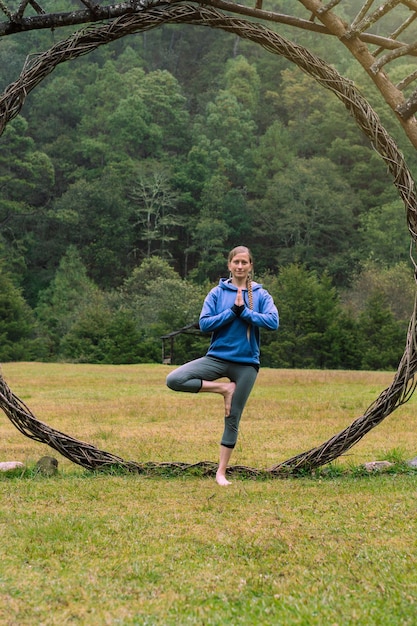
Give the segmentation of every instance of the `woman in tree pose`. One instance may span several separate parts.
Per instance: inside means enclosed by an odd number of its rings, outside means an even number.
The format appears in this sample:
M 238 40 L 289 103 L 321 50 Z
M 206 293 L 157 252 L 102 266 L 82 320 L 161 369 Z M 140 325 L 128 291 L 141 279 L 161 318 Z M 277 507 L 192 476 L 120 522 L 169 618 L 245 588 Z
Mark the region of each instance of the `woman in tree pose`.
M 253 262 L 250 250 L 243 246 L 238 246 L 229 252 L 228 267 L 231 277 L 220 279 L 219 284 L 209 292 L 205 299 L 200 316 L 200 330 L 212 333 L 210 346 L 205 356 L 185 364 L 170 373 L 167 378 L 167 386 L 174 391 L 197 393 L 205 392 L 218 393 L 224 397 L 225 420 L 224 431 L 220 447 L 220 459 L 215 481 L 220 485 L 225 486 L 230 484 L 226 477 L 226 469 L 237 440 L 239 423 L 245 405 L 256 379 L 259 368 L 260 343 L 259 328 L 263 327 L 272 330 L 277 330 L 279 323 L 278 311 L 270 294 L 259 284 L 252 281 Z M 229 382 L 218 381 L 224 377 L 228 378 Z

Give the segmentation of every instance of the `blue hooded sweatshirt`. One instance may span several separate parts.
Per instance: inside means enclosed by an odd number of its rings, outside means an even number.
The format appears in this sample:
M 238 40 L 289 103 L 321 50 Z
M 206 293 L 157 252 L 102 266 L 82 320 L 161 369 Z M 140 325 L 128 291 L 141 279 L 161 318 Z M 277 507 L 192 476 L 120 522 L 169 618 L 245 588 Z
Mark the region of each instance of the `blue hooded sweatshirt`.
M 228 279 L 222 278 L 217 286 L 209 292 L 204 302 L 199 321 L 200 328 L 203 332 L 212 333 L 211 343 L 206 355 L 233 362 L 259 366 L 260 344 L 260 337 L 259 328 L 263 327 L 272 330 L 277 330 L 279 323 L 279 315 L 271 295 L 258 283 L 252 281 L 253 295 L 253 310 L 249 308 L 247 289 L 241 289 L 245 305 L 239 315 L 234 306 L 237 294 L 237 287 Z

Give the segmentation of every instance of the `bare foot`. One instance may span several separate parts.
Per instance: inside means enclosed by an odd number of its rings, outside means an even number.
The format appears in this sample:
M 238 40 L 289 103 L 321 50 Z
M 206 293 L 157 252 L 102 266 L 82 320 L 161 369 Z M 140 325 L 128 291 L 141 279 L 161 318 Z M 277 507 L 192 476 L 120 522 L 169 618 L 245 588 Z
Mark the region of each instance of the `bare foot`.
M 219 474 L 219 470 L 216 474 L 216 482 L 221 486 L 227 486 L 231 484 L 231 482 L 227 480 L 224 474 L 220 473 Z
M 233 395 L 236 387 L 236 385 L 234 382 L 230 382 L 225 384 L 224 391 L 222 394 L 224 398 L 225 413 L 225 417 L 228 417 L 230 414 Z

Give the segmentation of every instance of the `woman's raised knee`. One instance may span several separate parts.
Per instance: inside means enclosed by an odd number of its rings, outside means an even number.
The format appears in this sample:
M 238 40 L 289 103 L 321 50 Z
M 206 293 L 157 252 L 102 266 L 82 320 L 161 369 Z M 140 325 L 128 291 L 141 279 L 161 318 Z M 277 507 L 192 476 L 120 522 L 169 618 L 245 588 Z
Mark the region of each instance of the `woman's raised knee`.
M 176 371 L 172 371 L 174 372 L 170 372 L 166 378 L 166 384 L 171 390 L 175 391 L 179 391 L 180 389 L 180 384 L 178 380 L 176 375 Z

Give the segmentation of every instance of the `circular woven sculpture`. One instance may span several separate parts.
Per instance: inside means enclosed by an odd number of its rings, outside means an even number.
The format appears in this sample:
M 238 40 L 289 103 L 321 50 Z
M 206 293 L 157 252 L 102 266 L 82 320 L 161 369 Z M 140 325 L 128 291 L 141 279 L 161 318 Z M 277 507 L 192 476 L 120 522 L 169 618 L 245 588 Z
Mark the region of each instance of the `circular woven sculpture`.
M 353 83 L 340 75 L 335 69 L 303 47 L 287 40 L 263 25 L 227 15 L 213 8 L 189 5 L 166 5 L 147 9 L 140 13 L 124 15 L 108 24 L 87 28 L 58 43 L 45 52 L 28 58 L 19 79 L 10 85 L 0 99 L 0 135 L 8 122 L 20 112 L 28 93 L 61 63 L 89 53 L 98 47 L 130 34 L 155 28 L 165 23 L 201 25 L 224 30 L 259 44 L 271 53 L 283 56 L 330 90 L 340 99 L 385 162 L 405 206 L 408 227 L 414 244 L 417 236 L 417 205 L 414 182 L 405 162 L 394 141 L 383 127 L 373 109 L 357 90 Z M 232 474 L 280 476 L 320 467 L 343 454 L 386 417 L 410 398 L 416 386 L 415 376 L 417 368 L 416 331 L 416 305 L 409 326 L 404 353 L 391 385 L 380 394 L 367 410 L 348 427 L 321 445 L 264 470 L 232 465 L 228 471 Z M 128 461 L 71 437 L 50 427 L 37 419 L 23 402 L 13 394 L 0 375 L 0 406 L 12 422 L 24 435 L 48 445 L 75 463 L 89 469 L 97 469 L 115 466 L 136 472 L 159 472 L 164 469 L 172 471 L 197 471 L 211 474 L 215 472 L 217 464 L 205 462 L 195 464 L 138 462 Z

